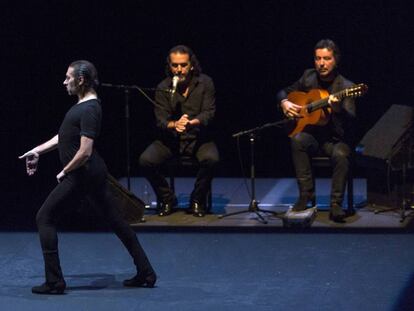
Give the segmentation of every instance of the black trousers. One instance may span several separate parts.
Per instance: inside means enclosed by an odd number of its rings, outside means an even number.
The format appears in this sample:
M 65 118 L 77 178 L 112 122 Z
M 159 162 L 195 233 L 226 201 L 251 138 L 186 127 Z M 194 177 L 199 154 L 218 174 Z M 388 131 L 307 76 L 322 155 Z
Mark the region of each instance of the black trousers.
M 151 265 L 144 251 L 139 242 L 135 233 L 123 219 L 114 198 L 108 189 L 108 184 L 106 180 L 106 174 L 93 175 L 93 180 L 77 172 L 65 177 L 61 183 L 59 183 L 49 195 L 37 213 L 36 220 L 42 249 L 45 262 L 45 273 L 47 282 L 53 283 L 63 279 L 58 253 L 58 240 L 56 228 L 56 222 L 68 209 L 74 206 L 66 203 L 81 196 L 86 196 L 94 202 L 96 207 L 106 219 L 118 237 L 122 242 L 132 257 L 139 273 L 147 274 L 153 272 Z
M 308 133 L 302 132 L 291 138 L 291 144 L 292 154 L 300 195 L 305 195 L 314 194 L 315 189 L 310 157 L 321 153 L 330 157 L 333 169 L 331 195 L 331 203 L 336 203 L 341 205 L 343 201 L 346 184 L 350 163 L 351 149 L 345 142 L 323 139 Z
M 182 143 L 176 146 L 172 145 L 168 145 L 157 139 L 150 145 L 146 149 L 140 156 L 139 162 L 145 176 L 148 180 L 153 188 L 159 202 L 170 202 L 176 198 L 167 181 L 161 171 L 161 166 L 166 161 L 174 157 L 187 156 L 191 156 L 196 158 L 200 166 L 196 178 L 194 188 L 191 194 L 191 200 L 197 201 L 201 204 L 205 204 L 205 199 L 213 177 L 213 171 L 215 166 L 219 160 L 219 154 L 215 143 L 211 141 L 199 144 L 195 141 L 191 144 L 186 145 Z M 190 148 L 186 148 L 182 146 L 190 146 Z

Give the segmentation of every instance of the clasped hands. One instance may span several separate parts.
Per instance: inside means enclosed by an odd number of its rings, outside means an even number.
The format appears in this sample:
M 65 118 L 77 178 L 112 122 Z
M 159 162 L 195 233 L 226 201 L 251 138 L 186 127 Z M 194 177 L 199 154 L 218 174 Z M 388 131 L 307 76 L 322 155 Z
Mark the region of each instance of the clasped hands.
M 189 116 L 187 114 L 183 114 L 180 119 L 174 122 L 174 128 L 178 133 L 182 133 L 186 131 L 190 127 L 193 125 L 191 120 L 189 120 Z

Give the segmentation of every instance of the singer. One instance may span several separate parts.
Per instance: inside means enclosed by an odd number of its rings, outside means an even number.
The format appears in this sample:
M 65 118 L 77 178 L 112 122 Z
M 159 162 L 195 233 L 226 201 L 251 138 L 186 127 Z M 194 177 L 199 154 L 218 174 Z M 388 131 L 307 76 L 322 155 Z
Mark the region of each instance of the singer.
M 37 213 L 36 218 L 45 265 L 45 274 L 46 282 L 42 285 L 33 287 L 32 292 L 36 294 L 63 294 L 66 287 L 60 264 L 58 252 L 58 239 L 56 229 L 56 222 L 69 208 L 75 206 L 65 203 L 75 197 L 86 196 L 96 203 L 95 206 L 98 210 L 107 220 L 132 257 L 138 272 L 136 276 L 131 279 L 124 281 L 124 286 L 144 286 L 153 287 L 156 280 L 156 276 L 152 267 L 134 232 L 123 219 L 116 205 L 115 199 L 108 189 L 106 165 L 94 148 L 94 142 L 99 136 L 101 125 L 101 107 L 96 91 L 98 84 L 97 72 L 93 63 L 83 60 L 70 63 L 63 83 L 69 95 L 75 95 L 79 101 L 68 110 L 60 128 L 58 134 L 48 141 L 23 154 L 19 159 L 26 159 L 27 175 L 33 175 L 36 171 L 40 155 L 58 148 L 63 170 L 56 176 L 58 184 L 49 195 Z
M 196 56 L 189 47 L 182 45 L 177 45 L 170 50 L 166 59 L 166 78 L 158 85 L 158 89 L 171 89 L 171 92 L 156 92 L 154 110 L 158 132 L 157 139 L 147 147 L 140 157 L 139 162 L 145 176 L 153 188 L 159 203 L 159 216 L 165 216 L 172 213 L 177 204 L 177 199 L 160 170 L 161 165 L 172 157 L 194 157 L 200 165 L 193 190 L 190 199 L 190 210 L 194 217 L 204 217 L 207 192 L 213 177 L 213 170 L 219 159 L 219 155 L 216 145 L 211 136 L 211 126 L 215 113 L 215 89 L 212 79 L 201 72 L 201 68 Z
M 353 127 L 356 114 L 354 99 L 348 97 L 340 101 L 335 97 L 330 105 L 332 111 L 329 122 L 323 126 L 307 126 L 304 131 L 297 134 L 291 138 L 291 149 L 299 190 L 299 198 L 293 208 L 294 212 L 306 209 L 307 205 L 315 196 L 314 182 L 310 160 L 310 156 L 322 153 L 330 157 L 333 168 L 332 185 L 330 203 L 330 219 L 336 222 L 343 222 L 345 215 L 342 205 L 350 162 L 350 156 L 354 143 Z M 288 117 L 298 117 L 301 106 L 291 102 L 287 98 L 289 93 L 295 91 L 307 92 L 312 89 L 325 89 L 331 94 L 352 86 L 354 84 L 339 74 L 338 69 L 340 58 L 340 52 L 338 46 L 331 40 L 325 39 L 319 41 L 314 48 L 314 69 L 307 69 L 299 80 L 278 92 L 277 99 L 284 114 Z

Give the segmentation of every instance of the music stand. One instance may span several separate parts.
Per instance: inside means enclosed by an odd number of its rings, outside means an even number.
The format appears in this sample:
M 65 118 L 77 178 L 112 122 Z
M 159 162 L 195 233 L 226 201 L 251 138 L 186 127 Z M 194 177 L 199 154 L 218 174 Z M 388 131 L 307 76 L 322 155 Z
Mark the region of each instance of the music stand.
M 244 135 L 249 135 L 250 147 L 250 174 L 251 190 L 250 197 L 251 195 L 249 206 L 247 210 L 235 212 L 224 214 L 217 216 L 221 219 L 230 216 L 242 214 L 247 213 L 255 213 L 259 219 L 260 222 L 264 224 L 268 223 L 260 213 L 268 213 L 274 216 L 279 218 L 283 218 L 282 213 L 280 213 L 273 211 L 262 209 L 259 207 L 259 203 L 256 199 L 255 174 L 255 147 L 256 133 L 266 128 L 271 127 L 280 127 L 284 124 L 288 122 L 288 120 L 282 120 L 272 123 L 267 123 L 262 126 L 240 132 L 231 136 L 235 138 L 238 138 Z
M 396 145 L 401 147 L 396 149 L 401 151 L 401 199 L 399 207 L 394 207 L 386 209 L 379 210 L 375 210 L 374 213 L 378 214 L 391 211 L 399 211 L 401 224 L 409 216 L 414 215 L 412 210 L 407 216 L 406 211 L 410 201 L 407 197 L 407 174 L 410 164 L 411 153 L 413 148 L 412 143 L 412 137 L 414 129 L 413 126 L 413 121 L 408 125 L 409 127 L 405 134 L 400 137 L 399 141 L 397 141 Z
M 405 212 L 407 208 L 409 200 L 407 197 L 407 171 L 409 167 L 409 154 L 412 150 L 412 144 L 411 146 L 412 140 L 412 123 L 411 125 L 411 129 L 408 133 L 404 139 L 402 143 L 402 158 L 403 156 L 402 163 L 402 198 L 400 216 L 401 217 L 400 222 L 404 222 L 405 218 L 412 215 L 411 211 L 407 216 Z

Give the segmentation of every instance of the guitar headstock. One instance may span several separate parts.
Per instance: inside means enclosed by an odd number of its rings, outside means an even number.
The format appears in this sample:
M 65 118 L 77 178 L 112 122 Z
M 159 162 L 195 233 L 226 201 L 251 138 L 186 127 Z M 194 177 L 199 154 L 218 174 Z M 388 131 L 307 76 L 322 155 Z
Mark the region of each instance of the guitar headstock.
M 345 92 L 345 96 L 348 97 L 359 97 L 364 95 L 368 90 L 368 86 L 365 84 L 362 83 L 346 89 Z

